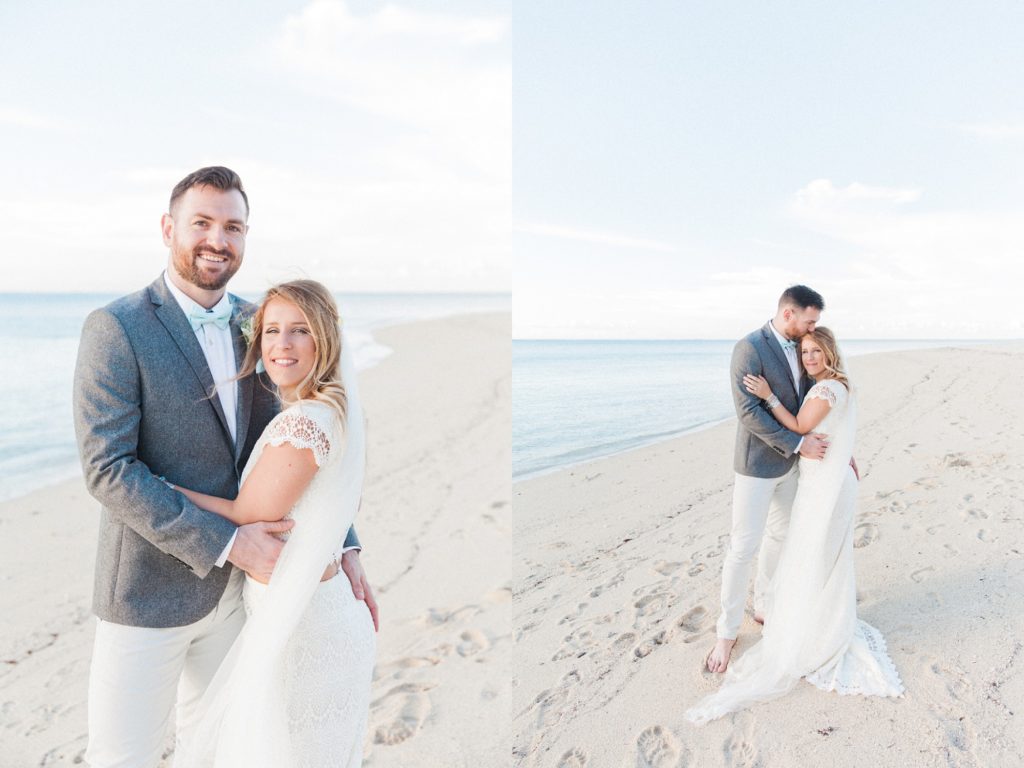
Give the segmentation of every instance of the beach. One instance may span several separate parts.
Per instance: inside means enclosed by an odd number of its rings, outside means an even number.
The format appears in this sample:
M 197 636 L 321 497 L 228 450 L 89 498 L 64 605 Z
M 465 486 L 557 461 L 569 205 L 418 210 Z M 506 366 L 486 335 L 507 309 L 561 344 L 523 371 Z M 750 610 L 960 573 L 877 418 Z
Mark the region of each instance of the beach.
M 730 525 L 734 422 L 513 484 L 513 533 L 518 553 L 515 579 L 513 681 L 513 765 L 564 768 L 706 766 L 1016 766 L 1024 764 L 1024 643 L 1020 596 L 1024 591 L 1024 419 L 1017 382 L 1024 374 L 1024 343 L 1008 342 L 986 346 L 892 352 L 854 358 L 849 365 L 859 402 L 857 458 L 861 471 L 855 537 L 859 616 L 881 630 L 907 691 L 901 699 L 875 699 L 827 694 L 802 681 L 789 695 L 697 728 L 684 719 L 684 711 L 720 684 L 721 677 L 702 671 L 702 661 L 714 641 L 722 562 Z M 761 629 L 747 612 L 735 651 L 737 657 L 756 640 Z
M 507 762 L 508 745 L 493 738 L 494 724 L 508 721 L 509 675 L 501 663 L 510 646 L 512 560 L 508 519 L 510 494 L 510 318 L 508 314 L 463 314 L 375 330 L 374 337 L 394 352 L 359 377 L 369 423 L 367 480 L 357 526 L 364 549 L 362 560 L 381 607 L 381 626 L 365 757 L 365 765 L 499 765 Z M 95 619 L 90 610 L 99 509 L 78 478 L 0 504 L 0 546 L 3 623 L 0 632 L 0 767 L 81 765 L 86 743 L 86 692 Z M 169 766 L 173 741 L 169 736 L 163 765 Z

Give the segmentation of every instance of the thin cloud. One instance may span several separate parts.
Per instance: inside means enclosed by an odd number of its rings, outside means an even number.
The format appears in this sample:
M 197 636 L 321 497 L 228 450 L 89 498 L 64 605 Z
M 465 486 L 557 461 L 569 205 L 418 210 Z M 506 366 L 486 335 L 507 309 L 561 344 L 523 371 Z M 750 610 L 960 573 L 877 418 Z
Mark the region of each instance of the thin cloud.
M 70 121 L 45 115 L 35 111 L 15 106 L 0 106 L 0 125 L 6 125 L 37 130 L 60 132 L 67 132 L 75 130 L 79 127 Z
M 965 133 L 984 140 L 1024 140 L 1024 121 L 994 121 L 992 122 L 961 124 L 960 129 Z
M 674 246 L 660 241 L 607 232 L 592 230 L 584 230 L 558 226 L 535 223 L 524 223 L 516 226 L 514 231 L 521 233 L 579 241 L 625 248 L 669 253 L 673 253 L 677 250 Z
M 854 182 L 844 187 L 837 187 L 831 180 L 823 178 L 814 180 L 796 193 L 794 203 L 796 207 L 810 207 L 814 208 L 864 202 L 881 202 L 901 205 L 918 201 L 921 196 L 921 190 L 914 188 L 875 186 Z

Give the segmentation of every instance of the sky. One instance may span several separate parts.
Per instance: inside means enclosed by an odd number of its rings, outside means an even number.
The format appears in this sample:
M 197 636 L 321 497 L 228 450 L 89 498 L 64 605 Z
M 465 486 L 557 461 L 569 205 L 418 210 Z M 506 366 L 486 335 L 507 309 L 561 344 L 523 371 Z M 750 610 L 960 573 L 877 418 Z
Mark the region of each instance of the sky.
M 254 294 L 279 279 L 308 275 L 339 291 L 510 291 L 511 19 L 500 3 L 338 0 L 259 0 L 77 3 L 48 0 L 5 0 L 0 6 L 0 164 L 5 182 L 0 189 L 0 291 L 131 291 L 153 281 L 167 261 L 158 226 L 173 184 L 201 165 L 227 165 L 240 174 L 252 205 L 245 261 L 231 289 Z
M 736 338 L 763 324 L 774 312 L 778 296 L 788 284 L 805 283 L 825 295 L 823 321 L 842 338 L 1024 338 L 1024 56 L 1024 5 L 1014 2 L 877 2 L 686 3 L 651 0 L 641 3 L 570 0 L 517 4 L 513 13 L 512 166 L 514 335 L 518 338 Z

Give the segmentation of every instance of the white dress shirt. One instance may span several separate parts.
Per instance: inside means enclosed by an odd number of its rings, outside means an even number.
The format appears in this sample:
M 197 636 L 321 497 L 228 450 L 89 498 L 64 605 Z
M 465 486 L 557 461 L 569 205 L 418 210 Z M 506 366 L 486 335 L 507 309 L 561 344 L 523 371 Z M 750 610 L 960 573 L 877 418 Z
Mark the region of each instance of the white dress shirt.
M 796 346 L 788 349 L 785 345 L 788 340 L 775 328 L 773 320 L 769 320 L 769 324 L 772 331 L 782 347 L 788 361 L 793 379 L 795 389 L 799 398 L 800 384 L 800 377 Z M 799 453 L 804 439 L 802 436 L 793 453 Z
M 796 347 L 788 348 L 784 345 L 790 341 L 776 329 L 772 320 L 769 324 L 776 338 L 783 347 L 783 350 L 789 364 L 795 388 L 799 395 L 799 387 L 800 378 L 799 367 Z
M 217 394 L 224 412 L 233 443 L 237 436 L 236 414 L 237 394 L 237 381 L 231 381 L 238 373 L 236 364 L 230 326 L 222 330 L 212 323 L 204 323 L 195 333 L 217 388 Z M 173 284 L 165 270 L 164 277 L 166 285 L 186 316 L 194 310 L 207 311 Z M 223 567 L 226 563 L 237 534 L 237 529 L 216 562 L 216 567 Z M 214 308 L 223 309 L 225 305 L 230 305 L 230 300 L 226 292 Z

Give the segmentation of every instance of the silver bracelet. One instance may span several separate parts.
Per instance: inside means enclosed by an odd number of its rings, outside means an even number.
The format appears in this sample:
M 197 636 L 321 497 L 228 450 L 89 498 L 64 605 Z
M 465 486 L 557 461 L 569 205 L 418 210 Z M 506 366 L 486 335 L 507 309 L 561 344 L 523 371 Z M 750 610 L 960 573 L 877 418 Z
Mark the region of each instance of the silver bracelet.
M 765 402 L 769 410 L 771 410 L 781 405 L 781 401 L 779 399 L 776 395 L 772 394 Z

